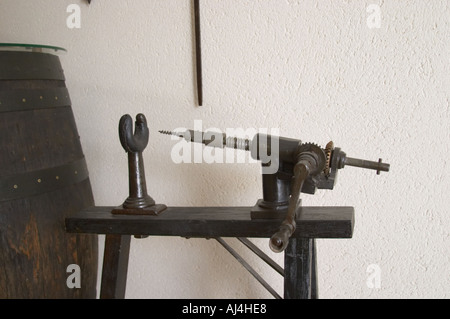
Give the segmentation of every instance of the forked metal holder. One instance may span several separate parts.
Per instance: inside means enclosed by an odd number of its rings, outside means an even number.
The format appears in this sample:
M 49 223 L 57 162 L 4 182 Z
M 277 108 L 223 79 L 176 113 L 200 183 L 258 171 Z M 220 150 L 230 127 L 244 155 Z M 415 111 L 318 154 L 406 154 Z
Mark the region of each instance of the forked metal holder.
M 158 215 L 168 208 L 163 204 L 156 204 L 154 199 L 148 195 L 147 190 L 144 165 L 142 153 L 148 144 L 149 136 L 149 132 L 146 119 L 143 114 L 138 114 L 136 117 L 135 130 L 133 135 L 133 129 L 132 118 L 128 115 L 124 115 L 119 122 L 119 136 L 122 146 L 128 155 L 129 183 L 129 196 L 122 205 L 112 210 L 112 214 L 121 215 Z

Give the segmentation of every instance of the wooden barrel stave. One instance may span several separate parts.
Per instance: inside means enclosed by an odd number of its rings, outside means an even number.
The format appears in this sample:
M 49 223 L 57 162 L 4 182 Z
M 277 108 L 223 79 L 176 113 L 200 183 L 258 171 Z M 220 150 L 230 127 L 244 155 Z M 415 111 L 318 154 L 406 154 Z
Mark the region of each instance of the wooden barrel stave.
M 0 52 L 0 256 L 0 298 L 96 298 L 98 255 L 97 236 L 91 235 L 67 234 L 64 228 L 64 219 L 75 212 L 94 204 L 93 196 L 80 141 L 58 56 L 40 53 L 10 52 Z M 72 264 L 80 266 L 81 288 L 68 288 L 66 281 L 71 274 L 67 272 L 67 267 Z M 1 68 L 8 62 L 8 67 Z

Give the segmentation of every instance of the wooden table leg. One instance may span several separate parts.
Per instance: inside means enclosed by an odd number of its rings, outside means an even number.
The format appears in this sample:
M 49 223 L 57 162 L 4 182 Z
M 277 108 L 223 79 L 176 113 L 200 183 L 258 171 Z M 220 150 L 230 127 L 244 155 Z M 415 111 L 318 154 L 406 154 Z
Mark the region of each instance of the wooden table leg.
M 312 239 L 312 264 L 311 285 L 311 299 L 319 299 L 318 285 L 317 272 L 317 249 L 316 240 Z
M 124 299 L 125 295 L 129 254 L 130 249 L 131 235 L 106 235 L 103 265 L 100 298 L 103 299 Z
M 311 287 L 313 282 L 313 268 L 314 244 L 314 239 L 304 238 L 291 238 L 288 246 L 285 251 L 285 258 L 284 293 L 284 299 L 312 299 L 312 291 Z M 314 275 L 314 282 L 316 277 Z

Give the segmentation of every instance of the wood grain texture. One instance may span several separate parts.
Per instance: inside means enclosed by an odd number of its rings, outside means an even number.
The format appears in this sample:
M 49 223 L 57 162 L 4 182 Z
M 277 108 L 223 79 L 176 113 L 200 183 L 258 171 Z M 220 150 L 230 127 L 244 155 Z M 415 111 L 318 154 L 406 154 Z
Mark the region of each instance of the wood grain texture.
M 111 210 L 115 207 L 89 207 L 66 219 L 66 231 L 78 233 L 170 236 L 211 238 L 218 237 L 252 237 L 267 238 L 272 236 L 278 229 L 282 219 L 268 219 L 252 220 L 250 215 L 251 207 L 170 207 L 158 216 L 126 216 L 112 215 Z M 303 212 L 301 218 L 297 220 L 297 230 L 292 237 L 319 238 L 351 238 L 353 233 L 354 217 L 354 209 L 350 207 L 303 207 Z
M 105 241 L 105 248 L 101 284 L 101 288 L 100 299 L 125 299 L 127 273 L 130 247 L 131 240 L 131 236 L 123 235 L 107 235 Z
M 42 53 L 10 52 L 0 52 L 0 87 L 1 105 L 7 105 L 0 114 L 0 180 L 11 182 L 10 176 L 33 176 L 34 181 L 22 181 L 31 185 L 35 182 L 37 191 L 31 192 L 28 196 L 24 193 L 17 198 L 0 201 L 0 298 L 95 298 L 98 257 L 98 244 L 96 235 L 66 234 L 64 227 L 65 218 L 86 207 L 94 205 L 94 201 L 89 178 L 67 183 L 63 187 L 56 189 L 38 189 L 45 184 L 44 178 L 65 179 L 66 175 L 40 177 L 38 172 L 45 172 L 52 168 L 69 164 L 84 158 L 74 117 L 70 104 L 54 106 L 49 104 L 49 109 L 44 105 L 34 108 L 33 105 L 36 101 L 51 97 L 43 95 L 45 91 L 58 92 L 65 87 L 61 66 L 57 57 Z M 67 277 L 72 273 L 67 273 L 67 267 L 72 264 L 77 264 L 81 270 L 81 289 L 69 289 L 66 284 Z M 14 107 L 18 100 L 27 105 L 15 111 Z M 65 96 L 61 103 L 66 104 L 71 100 Z M 10 186 L 20 188 L 20 182 Z M 58 94 L 50 98 L 54 100 L 59 99 Z M 70 172 L 75 175 L 80 172 Z
M 313 243 L 314 239 L 305 239 L 291 238 L 285 252 L 285 265 L 284 288 L 284 299 L 312 299 L 312 290 L 314 290 L 314 297 L 317 297 L 316 288 L 311 286 L 316 285 L 316 273 L 313 277 L 313 271 L 316 270 L 313 262 L 314 256 L 314 248 Z

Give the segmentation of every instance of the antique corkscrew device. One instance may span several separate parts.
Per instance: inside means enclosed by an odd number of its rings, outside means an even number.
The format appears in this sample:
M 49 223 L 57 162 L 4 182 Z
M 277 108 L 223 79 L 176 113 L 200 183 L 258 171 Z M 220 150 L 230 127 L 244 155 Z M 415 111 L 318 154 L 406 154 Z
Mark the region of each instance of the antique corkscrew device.
M 275 252 L 283 252 L 288 245 L 289 239 L 296 229 L 296 220 L 301 214 L 301 204 L 300 193 L 314 194 L 317 189 L 333 189 L 337 179 L 338 170 L 347 166 L 351 166 L 375 170 L 379 176 L 381 171 L 388 172 L 390 167 L 388 163 L 383 163 L 381 159 L 377 162 L 370 161 L 348 157 L 340 148 L 335 147 L 332 141 L 323 148 L 313 143 L 304 143 L 300 140 L 263 134 L 257 134 L 251 139 L 242 139 L 234 137 L 228 137 L 222 133 L 201 132 L 189 130 L 183 132 L 159 131 L 163 134 L 173 135 L 183 138 L 190 142 L 202 143 L 211 147 L 231 148 L 249 151 L 253 159 L 261 161 L 263 174 L 262 178 L 263 198 L 258 200 L 251 212 L 252 219 L 265 218 L 277 218 L 284 217 L 279 229 L 270 239 L 270 248 Z

